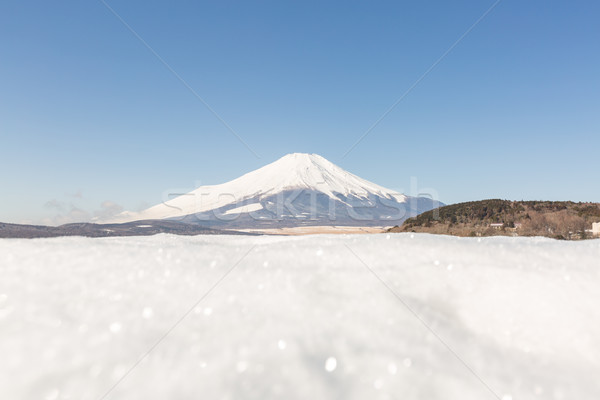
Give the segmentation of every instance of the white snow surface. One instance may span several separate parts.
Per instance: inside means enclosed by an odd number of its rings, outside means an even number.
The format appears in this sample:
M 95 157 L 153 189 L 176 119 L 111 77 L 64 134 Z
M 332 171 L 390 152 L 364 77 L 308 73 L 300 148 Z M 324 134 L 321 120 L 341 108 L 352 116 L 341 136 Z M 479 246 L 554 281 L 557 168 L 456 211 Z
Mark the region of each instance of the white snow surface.
M 378 235 L 323 235 L 292 237 L 172 236 L 109 238 L 1 239 L 0 246 L 0 399 L 6 399 L 392 399 L 595 399 L 600 396 L 600 241 L 563 242 L 539 238 L 459 238 L 418 234 L 382 234 Z
M 225 215 L 232 214 L 246 213 L 263 209 L 263 206 L 259 203 L 253 203 L 251 204 L 245 205 L 232 209 L 229 210 L 224 213 Z
M 370 193 L 402 203 L 407 201 L 407 196 L 365 180 L 348 172 L 317 154 L 293 153 L 285 156 L 272 163 L 224 184 L 202 186 L 190 192 L 149 208 L 140 212 L 133 212 L 127 211 L 106 220 L 99 220 L 95 222 L 128 222 L 137 220 L 173 218 L 216 209 L 226 205 L 239 203 L 252 197 L 273 195 L 286 190 L 315 190 L 337 199 L 336 194 L 366 198 Z

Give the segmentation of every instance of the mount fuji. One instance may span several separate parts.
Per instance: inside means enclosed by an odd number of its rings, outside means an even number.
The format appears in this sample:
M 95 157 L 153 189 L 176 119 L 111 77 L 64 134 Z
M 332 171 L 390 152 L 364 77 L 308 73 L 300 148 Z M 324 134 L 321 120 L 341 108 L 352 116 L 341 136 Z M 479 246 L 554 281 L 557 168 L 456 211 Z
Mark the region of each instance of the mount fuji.
M 120 223 L 144 220 L 175 220 L 190 224 L 200 224 L 205 226 L 231 229 L 309 226 L 389 226 L 399 224 L 410 217 L 443 205 L 438 201 L 425 197 L 410 197 L 370 182 L 348 172 L 316 154 L 293 153 L 285 156 L 274 162 L 231 181 L 220 185 L 203 186 L 140 212 L 125 211 L 110 219 L 97 222 L 108 223 Z

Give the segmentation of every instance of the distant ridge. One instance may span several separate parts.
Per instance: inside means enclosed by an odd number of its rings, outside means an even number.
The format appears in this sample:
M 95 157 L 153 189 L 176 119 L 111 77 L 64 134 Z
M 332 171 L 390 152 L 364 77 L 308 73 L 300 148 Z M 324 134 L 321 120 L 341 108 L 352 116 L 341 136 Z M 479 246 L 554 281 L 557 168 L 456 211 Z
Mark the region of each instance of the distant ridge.
M 391 228 L 389 232 L 422 232 L 463 236 L 493 236 L 497 235 L 518 236 L 542 236 L 560 239 L 581 239 L 593 237 L 591 230 L 593 222 L 600 222 L 600 203 L 577 203 L 569 201 L 512 201 L 496 199 L 491 199 L 450 205 L 428 212 L 406 220 L 401 226 Z
M 172 221 L 137 221 L 131 223 L 113 224 L 75 223 L 67 224 L 55 227 L 51 226 L 29 225 L 0 223 L 0 238 L 40 238 L 70 236 L 99 237 L 132 236 L 146 236 L 163 233 L 182 235 L 215 234 L 244 234 L 239 232 L 211 229 L 196 225 L 184 224 Z

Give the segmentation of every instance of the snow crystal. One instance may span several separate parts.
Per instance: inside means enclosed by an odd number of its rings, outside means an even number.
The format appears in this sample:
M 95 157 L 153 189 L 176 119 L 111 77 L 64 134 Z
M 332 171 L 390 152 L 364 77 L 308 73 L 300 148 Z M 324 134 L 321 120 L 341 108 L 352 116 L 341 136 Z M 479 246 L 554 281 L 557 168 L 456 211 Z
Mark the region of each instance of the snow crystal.
M 397 373 L 398 369 L 396 364 L 392 362 L 388 364 L 388 368 L 387 369 L 390 375 L 395 375 Z
M 116 333 L 120 332 L 122 327 L 120 323 L 116 322 L 114 322 L 110 324 L 109 329 L 112 333 Z
M 148 319 L 152 317 L 153 315 L 153 309 L 150 307 L 144 307 L 143 311 L 142 309 L 142 314 L 143 318 Z
M 378 390 L 382 388 L 383 386 L 383 380 L 381 379 L 376 379 L 373 385 L 376 390 Z
M 334 371 L 337 367 L 337 361 L 335 357 L 328 357 L 325 363 L 325 370 L 329 372 L 330 372 Z
M 46 394 L 44 398 L 47 400 L 54 400 L 58 399 L 59 393 L 60 393 L 58 389 L 54 388 L 55 389 L 52 389 Z
M 245 361 L 238 361 L 236 365 L 236 369 L 238 373 L 242 373 L 246 371 L 248 367 L 248 363 Z

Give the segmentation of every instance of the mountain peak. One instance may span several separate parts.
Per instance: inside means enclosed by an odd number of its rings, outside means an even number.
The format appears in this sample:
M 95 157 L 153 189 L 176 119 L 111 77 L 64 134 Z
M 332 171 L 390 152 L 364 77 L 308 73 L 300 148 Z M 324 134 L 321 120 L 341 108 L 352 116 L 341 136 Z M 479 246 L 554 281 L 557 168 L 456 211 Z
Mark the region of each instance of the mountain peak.
M 283 190 L 298 189 L 308 189 L 320 191 L 332 197 L 342 194 L 346 195 L 350 193 L 364 195 L 371 191 L 382 192 L 387 192 L 388 190 L 358 177 L 346 171 L 318 154 L 298 153 L 289 153 L 276 161 L 257 170 L 249 173 L 233 181 L 246 180 L 254 182 L 264 189 L 264 193 L 271 193 Z
M 300 167 L 311 165 L 322 165 L 333 164 L 323 157 L 317 154 L 303 153 L 289 153 L 271 164 L 280 164 L 284 163 L 289 164 L 295 164 Z
M 289 153 L 280 158 L 280 160 L 283 159 L 309 159 L 315 157 L 322 157 L 314 153 L 304 153 L 297 152 L 293 153 Z
M 234 210 L 248 212 L 255 210 L 267 210 L 274 199 L 289 194 L 292 199 L 301 192 L 306 196 L 319 196 L 321 202 L 325 200 L 351 208 L 357 207 L 369 210 L 377 203 L 395 204 L 404 208 L 409 198 L 404 195 L 363 179 L 339 167 L 318 154 L 298 153 L 290 153 L 273 162 L 229 182 L 218 185 L 202 186 L 184 195 L 171 199 L 138 213 L 123 212 L 116 220 L 133 220 L 177 218 L 216 210 L 220 213 Z M 311 205 L 303 204 L 305 214 L 315 211 Z

